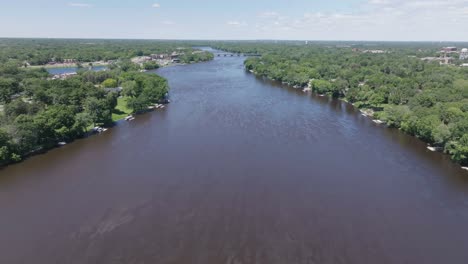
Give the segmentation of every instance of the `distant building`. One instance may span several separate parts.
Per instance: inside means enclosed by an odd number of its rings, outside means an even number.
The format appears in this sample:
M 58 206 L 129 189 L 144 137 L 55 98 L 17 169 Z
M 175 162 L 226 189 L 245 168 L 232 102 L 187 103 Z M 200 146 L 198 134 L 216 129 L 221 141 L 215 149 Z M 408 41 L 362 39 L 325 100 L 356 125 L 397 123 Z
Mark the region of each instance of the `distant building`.
M 158 59 L 165 59 L 169 57 L 169 55 L 167 54 L 151 54 L 150 57 L 155 60 Z
M 75 72 L 71 72 L 73 73 L 69 73 L 57 74 L 55 75 L 51 78 L 52 80 L 61 79 L 63 80 L 77 75 L 77 73 Z
M 443 65 L 448 65 L 452 63 L 453 59 L 452 57 L 443 57 L 442 59 L 441 57 L 440 64 Z
M 121 87 L 116 87 L 114 88 L 104 88 L 103 87 L 104 91 L 109 92 L 114 92 L 119 93 L 124 89 Z
M 174 51 L 170 56 L 172 60 L 173 58 L 173 60 L 179 58 L 179 54 L 178 53 Z
M 468 50 L 467 48 L 463 48 L 460 53 L 460 57 L 459 58 L 460 60 L 464 60 L 468 59 Z
M 456 53 L 457 51 L 457 47 L 444 47 L 441 49 L 441 53 Z
M 427 57 L 421 58 L 422 61 L 431 62 L 437 61 L 441 64 L 439 65 L 447 65 L 452 63 L 454 58 L 446 56 L 442 56 L 440 57 Z
M 383 50 L 364 50 L 363 53 L 367 53 L 378 54 L 382 54 L 387 52 Z
M 132 62 L 136 64 L 141 64 L 148 61 L 152 60 L 152 58 L 148 56 L 142 56 L 138 57 L 135 57 L 131 59 Z

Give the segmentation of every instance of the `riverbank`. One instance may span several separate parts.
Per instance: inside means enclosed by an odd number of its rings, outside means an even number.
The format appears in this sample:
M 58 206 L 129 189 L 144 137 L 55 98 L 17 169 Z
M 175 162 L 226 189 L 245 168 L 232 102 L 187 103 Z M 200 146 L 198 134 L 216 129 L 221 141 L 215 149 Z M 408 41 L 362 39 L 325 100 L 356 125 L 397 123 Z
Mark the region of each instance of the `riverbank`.
M 26 154 L 19 160 L 13 161 L 7 164 L 0 165 L 0 170 L 13 164 L 20 163 L 29 158 L 37 155 L 44 154 L 51 150 L 62 147 L 79 139 L 84 139 L 96 135 L 98 135 L 107 131 L 118 124 L 120 122 L 124 120 L 131 121 L 135 119 L 134 115 L 141 115 L 158 109 L 162 109 L 166 107 L 158 107 L 162 104 L 156 104 L 159 106 L 148 107 L 144 110 L 136 113 L 133 113 L 131 109 L 127 107 L 127 103 L 128 97 L 119 97 L 115 108 L 112 114 L 112 122 L 106 125 L 94 127 L 93 126 L 89 126 L 86 133 L 79 137 L 66 141 L 56 142 L 56 144 L 46 147 L 42 147 Z M 133 119 L 126 119 L 131 116 Z
M 408 135 L 412 136 L 416 139 L 421 141 L 427 144 L 427 149 L 433 152 L 435 152 L 431 149 L 436 149 L 436 151 L 443 155 L 450 155 L 447 150 L 444 150 L 444 148 L 436 147 L 416 136 L 410 134 L 403 130 L 402 130 L 400 126 L 390 125 L 384 120 L 386 119 L 381 120 L 379 116 L 379 111 L 371 108 L 359 107 L 362 104 L 356 103 L 351 103 L 345 96 L 339 97 L 335 97 L 327 93 L 317 93 L 313 88 L 310 83 L 306 86 L 293 85 L 289 83 L 285 82 L 279 82 L 283 85 L 286 85 L 291 88 L 296 89 L 301 89 L 305 93 L 312 93 L 320 97 L 325 97 L 325 96 L 339 100 L 340 100 L 350 105 L 360 112 L 362 116 L 369 118 L 373 123 L 387 127 L 392 127 L 396 128 L 401 132 Z M 256 76 L 268 79 L 268 80 L 278 82 L 277 80 L 259 74 L 253 70 L 246 69 L 245 70 L 250 73 Z M 468 171 L 467 164 L 461 164 L 456 162 L 452 159 L 453 162 L 461 166 L 461 170 Z
M 122 120 L 131 121 L 135 119 L 134 115 L 138 115 L 157 110 L 158 111 L 164 108 L 163 104 L 169 103 L 167 96 L 168 88 L 167 81 L 161 78 L 152 71 L 145 72 L 134 70 L 125 76 L 132 87 L 134 96 L 130 105 L 129 104 L 130 97 L 120 96 L 116 98 L 115 106 L 110 112 L 110 116 L 106 118 L 100 110 L 92 111 L 88 112 L 84 110 L 86 118 L 83 122 L 92 122 L 93 126 L 89 123 L 82 125 L 80 130 L 73 134 L 56 134 L 51 135 L 48 142 L 39 144 L 35 148 L 31 148 L 27 151 L 19 152 L 20 148 L 12 143 L 8 146 L 9 156 L 7 160 L 1 163 L 0 167 L 5 167 L 11 164 L 20 162 L 34 155 L 45 153 L 54 148 L 61 147 L 78 139 L 87 137 L 105 132 Z M 102 108 L 106 108 L 113 103 L 111 97 L 106 98 L 105 94 L 100 94 L 101 98 L 96 101 L 92 100 L 93 107 Z M 138 75 L 142 75 L 138 78 L 148 79 L 145 83 L 144 87 L 136 87 L 136 83 L 132 84 Z M 166 67 L 172 66 L 184 65 L 184 63 L 172 63 Z M 90 106 L 82 105 L 82 109 L 86 109 Z M 139 96 L 146 89 L 145 96 Z M 72 91 L 67 89 L 62 91 L 65 93 Z M 110 76 L 115 72 L 109 71 Z M 71 120 L 75 120 L 75 116 L 72 117 Z M 100 82 L 93 84 L 97 86 Z M 13 139 L 14 135 L 9 137 Z M 115 79 L 119 78 L 114 76 Z
M 4 108 L 10 107 L 14 109 L 26 109 L 33 108 L 36 110 L 25 113 L 20 111 L 2 112 L 3 122 L 0 127 L 0 146 L 2 146 L 0 158 L 0 165 L 5 166 L 9 164 L 18 162 L 32 155 L 38 154 L 58 146 L 62 146 L 79 138 L 87 137 L 96 132 L 106 132 L 105 126 L 111 127 L 118 121 L 133 113 L 141 113 L 147 111 L 166 98 L 169 88 L 166 80 L 156 74 L 146 74 L 130 68 L 126 71 L 110 70 L 104 73 L 106 77 L 100 79 L 101 73 L 92 71 L 52 81 L 52 78 L 48 78 L 43 71 L 32 69 L 18 71 L 20 80 L 23 76 L 19 74 L 28 71 L 41 73 L 43 78 L 36 78 L 40 87 L 34 90 L 30 96 L 31 100 L 23 100 L 19 98 L 13 98 Z M 105 80 L 120 80 L 132 96 L 128 101 L 124 98 L 119 99 L 119 94 L 108 92 L 100 87 Z M 62 98 L 62 100 L 54 101 L 51 96 Z M 35 96 L 40 91 L 43 96 Z

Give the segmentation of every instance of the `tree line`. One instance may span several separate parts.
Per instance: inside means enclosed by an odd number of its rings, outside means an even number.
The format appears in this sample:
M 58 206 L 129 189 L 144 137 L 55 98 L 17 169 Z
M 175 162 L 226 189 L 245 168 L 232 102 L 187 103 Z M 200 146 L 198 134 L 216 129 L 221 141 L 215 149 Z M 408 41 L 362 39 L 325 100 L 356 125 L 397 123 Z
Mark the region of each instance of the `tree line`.
M 24 65 L 44 65 L 50 62 L 56 62 L 60 63 L 66 60 L 72 60 L 78 62 L 111 61 L 123 59 L 127 59 L 138 56 L 148 56 L 152 54 L 169 54 L 175 51 L 184 52 L 188 56 L 182 56 L 181 60 L 186 63 L 210 60 L 210 53 L 192 54 L 196 49 L 192 48 L 193 43 L 185 41 L 141 40 L 114 40 L 92 39 L 12 39 L 0 38 L 0 63 L 4 63 L 12 60 L 18 61 Z

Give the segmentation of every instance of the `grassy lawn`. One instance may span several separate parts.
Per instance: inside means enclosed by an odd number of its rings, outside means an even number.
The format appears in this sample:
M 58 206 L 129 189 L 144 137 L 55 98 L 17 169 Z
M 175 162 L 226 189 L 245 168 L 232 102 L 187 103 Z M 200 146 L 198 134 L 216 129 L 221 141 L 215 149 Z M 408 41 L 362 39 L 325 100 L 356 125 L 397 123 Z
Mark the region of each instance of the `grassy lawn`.
M 112 114 L 112 119 L 114 122 L 124 118 L 129 115 L 130 115 L 132 111 L 126 106 L 127 100 L 127 98 L 125 97 L 120 97 L 122 98 L 118 98 L 118 101 L 117 105 Z

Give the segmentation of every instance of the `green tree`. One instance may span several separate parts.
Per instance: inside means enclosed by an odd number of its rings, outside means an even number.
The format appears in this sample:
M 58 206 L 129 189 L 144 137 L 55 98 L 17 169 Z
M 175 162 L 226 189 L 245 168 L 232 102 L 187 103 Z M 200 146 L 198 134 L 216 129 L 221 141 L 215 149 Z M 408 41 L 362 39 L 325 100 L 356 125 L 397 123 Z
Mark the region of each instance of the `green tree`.
M 14 79 L 10 78 L 4 78 L 0 76 L 0 102 L 5 103 L 9 103 L 11 100 L 13 95 L 17 92 L 18 92 L 18 85 L 16 81 Z
M 18 154 L 14 153 L 14 147 L 11 141 L 11 139 L 10 135 L 6 132 L 4 130 L 0 129 L 0 166 L 5 165 L 11 162 L 15 162 L 20 160 Z
M 331 83 L 329 81 L 323 80 L 314 80 L 310 83 L 312 84 L 312 89 L 318 93 L 320 94 L 324 94 L 330 92 L 332 87 Z
M 434 141 L 434 143 L 436 143 L 438 145 L 444 146 L 449 140 L 451 138 L 451 134 L 450 130 L 448 126 L 443 123 L 436 127 L 432 133 Z
M 13 119 L 19 115 L 24 114 L 29 114 L 30 109 L 30 104 L 27 103 L 20 99 L 16 100 L 14 100 L 11 102 L 5 105 L 5 107 L 4 112 L 6 116 Z
M 158 62 L 151 61 L 143 63 L 143 68 L 147 70 L 149 70 L 158 69 L 159 67 L 160 66 L 156 63 Z
M 131 80 L 133 81 L 127 81 L 123 83 L 122 84 L 122 93 L 124 96 L 135 97 L 139 95 L 139 90 L 138 92 L 137 85 L 136 81 Z
M 86 99 L 85 106 L 85 113 L 87 113 L 89 117 L 92 121 L 94 126 L 99 123 L 102 124 L 107 124 L 111 122 L 112 118 L 112 110 L 109 106 L 107 101 L 105 99 L 103 100 L 98 99 L 94 97 L 90 97 Z
M 148 99 L 143 96 L 138 96 L 140 97 L 132 97 L 128 98 L 127 103 L 127 107 L 131 109 L 132 109 L 133 113 L 136 113 L 145 110 L 149 103 Z
M 450 142 L 447 148 L 453 160 L 464 165 L 468 165 L 468 134 L 464 134 L 459 141 L 454 141 Z
M 117 80 L 109 78 L 110 79 L 107 79 L 102 82 L 102 86 L 106 88 L 113 88 L 117 87 L 118 83 L 117 84 Z
M 414 122 L 416 135 L 424 141 L 429 142 L 434 142 L 433 133 L 437 127 L 440 123 L 440 120 L 438 116 L 434 115 L 428 115 L 430 116 L 425 116 L 416 120 L 415 124 Z

